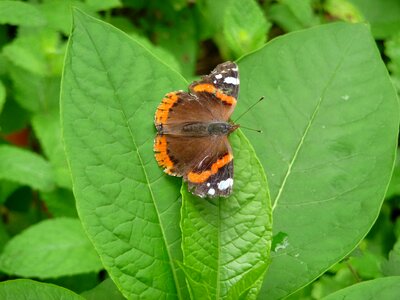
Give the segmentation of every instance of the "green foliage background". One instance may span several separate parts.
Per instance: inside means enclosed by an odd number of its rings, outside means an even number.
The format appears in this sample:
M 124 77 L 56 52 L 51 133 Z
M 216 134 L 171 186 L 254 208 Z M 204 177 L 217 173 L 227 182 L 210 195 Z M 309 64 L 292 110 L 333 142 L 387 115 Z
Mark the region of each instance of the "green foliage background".
M 396 155 L 399 119 L 397 96 L 400 86 L 400 3 L 396 0 L 369 1 L 365 0 L 236 0 L 220 1 L 154 0 L 79 0 L 6 1 L 0 0 L 0 197 L 2 220 L 0 224 L 0 298 L 59 299 L 120 299 L 126 298 L 211 299 L 340 299 L 364 299 L 366 295 L 384 299 L 400 293 L 400 256 L 399 227 L 400 167 Z M 240 69 L 241 91 L 233 120 L 263 95 L 267 98 L 239 122 L 245 126 L 261 129 L 262 133 L 237 131 L 230 138 L 235 154 L 235 188 L 232 197 L 210 201 L 193 197 L 179 179 L 163 175 L 153 158 L 154 111 L 165 93 L 186 88 L 190 82 L 225 60 L 236 60 Z

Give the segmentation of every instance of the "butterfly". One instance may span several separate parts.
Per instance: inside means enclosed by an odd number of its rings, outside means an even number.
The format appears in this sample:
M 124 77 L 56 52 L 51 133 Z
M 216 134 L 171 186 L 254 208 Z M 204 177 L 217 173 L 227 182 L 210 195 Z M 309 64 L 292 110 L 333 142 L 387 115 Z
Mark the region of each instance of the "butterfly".
M 154 142 L 155 157 L 158 163 L 168 175 L 183 177 L 188 184 L 188 188 L 191 193 L 200 197 L 226 197 L 231 194 L 233 186 L 233 153 L 227 136 L 240 126 L 228 121 L 236 106 L 239 90 L 239 71 L 236 63 L 228 61 L 217 66 L 209 75 L 202 76 L 199 81 L 195 81 L 189 85 L 189 92 L 179 91 L 167 93 L 157 108 L 154 121 L 157 132 Z

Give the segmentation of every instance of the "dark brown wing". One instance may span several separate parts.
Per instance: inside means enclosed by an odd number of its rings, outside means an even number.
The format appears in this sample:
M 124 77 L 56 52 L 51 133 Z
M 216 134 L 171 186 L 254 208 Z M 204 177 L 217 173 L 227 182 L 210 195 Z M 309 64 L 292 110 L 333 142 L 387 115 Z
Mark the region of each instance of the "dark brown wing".
M 238 66 L 234 63 L 229 61 L 219 65 L 208 75 L 201 78 L 201 80 L 193 82 L 189 87 L 191 93 L 198 96 L 200 99 L 204 99 L 209 103 L 213 103 L 213 112 L 217 119 L 223 121 L 228 121 L 236 105 L 239 91 L 239 83 L 240 85 Z
M 155 156 L 158 163 L 168 175 L 183 176 L 184 180 L 188 182 L 190 190 L 196 195 L 203 197 L 207 196 L 210 197 L 225 196 L 230 195 L 232 184 L 229 184 L 233 177 L 233 157 L 231 148 L 228 140 L 226 136 L 214 136 L 192 137 L 169 135 L 157 135 L 155 141 L 154 146 Z M 220 183 L 229 179 L 227 183 Z
M 166 94 L 161 103 L 158 107 L 155 116 L 155 125 L 160 133 L 168 133 L 172 134 L 177 133 L 176 129 L 179 125 L 198 122 L 227 121 L 232 113 L 236 105 L 239 88 L 239 76 L 237 64 L 231 62 L 227 62 L 217 66 L 209 75 L 203 76 L 201 80 L 193 83 L 189 86 L 190 92 L 178 91 Z

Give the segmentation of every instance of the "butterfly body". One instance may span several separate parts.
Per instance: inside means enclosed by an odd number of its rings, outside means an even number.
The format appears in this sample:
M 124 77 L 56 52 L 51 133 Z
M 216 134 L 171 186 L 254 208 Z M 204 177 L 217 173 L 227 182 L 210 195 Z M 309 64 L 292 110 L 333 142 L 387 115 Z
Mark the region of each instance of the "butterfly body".
M 203 77 L 198 81 L 193 82 L 189 87 L 189 92 L 179 91 L 167 93 L 158 107 L 155 116 L 155 123 L 157 134 L 154 144 L 155 157 L 158 163 L 168 175 L 181 176 L 188 183 L 188 188 L 194 194 L 201 197 L 209 197 L 228 196 L 232 193 L 233 179 L 233 154 L 227 136 L 240 126 L 228 121 L 236 104 L 239 88 L 239 76 L 237 64 L 231 62 L 227 62 L 217 66 L 209 75 Z

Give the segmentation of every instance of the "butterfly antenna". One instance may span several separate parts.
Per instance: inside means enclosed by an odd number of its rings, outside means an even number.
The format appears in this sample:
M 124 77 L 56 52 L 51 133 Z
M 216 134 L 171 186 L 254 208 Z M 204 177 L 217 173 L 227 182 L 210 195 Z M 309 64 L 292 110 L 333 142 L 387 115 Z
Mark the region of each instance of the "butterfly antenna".
M 262 130 L 258 129 L 251 128 L 242 126 L 240 126 L 240 128 L 249 130 L 254 131 L 260 133 L 262 133 Z
M 247 113 L 256 105 L 261 102 L 264 98 L 264 96 L 262 96 L 258 101 L 254 103 L 249 107 L 240 115 L 239 116 L 235 121 L 234 119 L 234 123 L 238 123 L 236 122 L 241 118 Z M 245 127 L 240 126 L 244 129 Z M 250 129 L 248 128 L 246 128 L 246 129 Z M 258 131 L 257 129 L 256 131 Z

